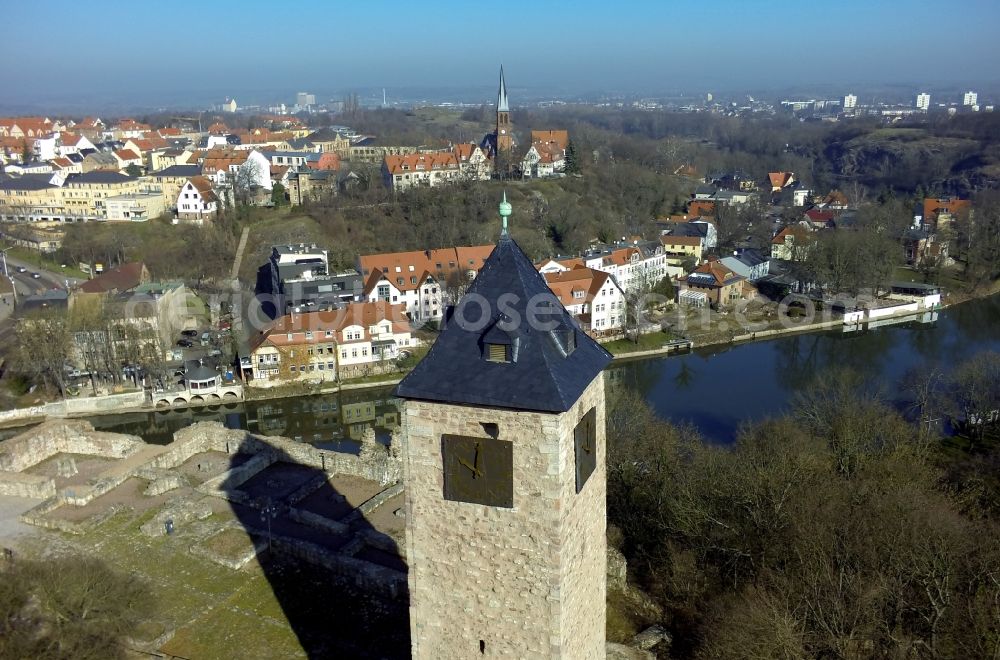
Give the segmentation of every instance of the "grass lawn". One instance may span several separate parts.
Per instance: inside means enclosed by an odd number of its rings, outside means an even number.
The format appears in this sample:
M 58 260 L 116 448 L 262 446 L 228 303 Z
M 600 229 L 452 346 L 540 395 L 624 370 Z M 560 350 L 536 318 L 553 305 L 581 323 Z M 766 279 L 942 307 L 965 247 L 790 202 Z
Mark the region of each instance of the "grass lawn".
M 673 338 L 671 334 L 664 332 L 655 332 L 653 333 L 640 335 L 637 342 L 627 339 L 621 339 L 610 342 L 603 345 L 607 350 L 616 355 L 625 354 L 633 352 L 658 349 Z

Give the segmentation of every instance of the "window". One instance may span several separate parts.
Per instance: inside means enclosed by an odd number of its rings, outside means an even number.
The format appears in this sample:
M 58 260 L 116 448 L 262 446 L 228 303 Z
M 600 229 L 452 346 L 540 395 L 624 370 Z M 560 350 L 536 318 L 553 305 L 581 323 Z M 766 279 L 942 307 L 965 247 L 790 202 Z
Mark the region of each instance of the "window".
M 296 373 L 297 369 L 296 365 L 290 365 L 290 370 L 292 373 Z
M 347 350 L 345 349 L 341 351 L 341 357 L 342 359 L 346 359 L 347 357 Z
M 355 348 L 351 350 L 351 357 L 353 358 L 357 358 L 358 356 L 358 352 L 356 348 Z
M 509 362 L 509 346 L 502 344 L 487 344 L 487 360 L 493 362 Z

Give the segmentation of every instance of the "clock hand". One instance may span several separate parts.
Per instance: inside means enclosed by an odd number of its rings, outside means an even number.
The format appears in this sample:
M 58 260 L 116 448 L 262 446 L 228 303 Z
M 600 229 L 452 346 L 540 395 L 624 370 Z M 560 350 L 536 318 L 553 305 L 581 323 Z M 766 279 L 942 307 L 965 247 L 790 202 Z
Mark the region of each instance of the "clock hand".
M 459 456 L 458 462 L 472 471 L 474 476 L 482 476 L 482 473 L 480 469 Z
M 476 445 L 474 459 L 474 464 L 476 471 L 481 473 L 479 469 L 480 453 L 480 446 L 478 442 Z

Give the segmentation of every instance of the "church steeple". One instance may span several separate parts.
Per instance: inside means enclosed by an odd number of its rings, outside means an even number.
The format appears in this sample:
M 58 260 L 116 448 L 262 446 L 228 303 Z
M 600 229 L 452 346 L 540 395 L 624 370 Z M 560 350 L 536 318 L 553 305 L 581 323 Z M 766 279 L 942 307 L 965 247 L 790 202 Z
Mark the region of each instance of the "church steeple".
M 499 86 L 497 110 L 499 112 L 509 112 L 509 108 L 502 64 L 501 66 L 500 71 L 500 82 Z
M 510 124 L 509 108 L 509 104 L 502 65 L 501 64 L 497 108 L 496 134 L 496 147 L 498 151 L 510 151 L 513 146 L 513 141 L 512 128 Z

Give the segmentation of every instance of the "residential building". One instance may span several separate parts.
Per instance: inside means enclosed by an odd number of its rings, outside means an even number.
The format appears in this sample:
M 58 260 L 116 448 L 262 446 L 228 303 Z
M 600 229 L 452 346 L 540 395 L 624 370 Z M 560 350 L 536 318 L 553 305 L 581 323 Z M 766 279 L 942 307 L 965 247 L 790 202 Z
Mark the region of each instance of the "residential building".
M 141 285 L 150 282 L 151 278 L 148 270 L 142 262 L 130 262 L 105 271 L 96 277 L 81 284 L 71 292 L 69 303 L 71 307 L 91 301 L 134 291 Z
M 857 105 L 857 96 L 852 94 L 846 94 L 843 100 L 843 109 L 847 111 L 856 109 Z
M 677 278 L 686 273 L 684 266 L 692 261 L 695 267 L 702 262 L 704 248 L 703 237 L 669 234 L 660 235 L 660 241 L 663 246 L 667 275 L 673 278 Z
M 66 230 L 58 227 L 44 227 L 20 225 L 16 225 L 3 231 L 0 235 L 7 242 L 16 246 L 31 249 L 46 254 L 55 252 L 62 246 L 62 242 L 65 237 Z
M 289 172 L 287 189 L 290 203 L 294 206 L 302 205 L 310 200 L 314 201 L 334 196 L 338 193 L 339 173 L 335 170 L 320 170 L 304 169 L 296 172 Z
M 107 219 L 107 198 L 123 195 L 133 195 L 143 192 L 143 184 L 136 178 L 116 172 L 93 171 L 67 177 L 60 188 L 59 194 L 65 211 L 65 215 L 78 218 L 102 220 Z
M 973 91 L 966 91 L 963 96 L 963 106 L 969 107 L 978 105 L 978 96 L 977 92 Z
M 923 215 L 921 219 L 924 226 L 936 231 L 942 230 L 957 218 L 967 218 L 971 212 L 971 201 L 966 199 L 952 198 L 925 198 L 922 205 Z
M 98 151 L 86 155 L 81 165 L 82 173 L 87 173 L 95 171 L 119 172 L 120 168 L 120 161 L 115 156 L 113 152 Z
M 126 170 L 130 165 L 134 165 L 139 168 L 143 168 L 143 160 L 141 156 L 130 149 L 122 149 L 112 152 L 118 162 L 119 170 Z
M 395 192 L 418 186 L 432 187 L 459 180 L 461 174 L 457 158 L 452 151 L 445 152 L 421 153 L 402 156 L 386 156 L 383 162 L 382 169 L 383 178 L 386 186 Z
M 681 296 L 686 292 L 693 292 L 703 294 L 712 307 L 728 307 L 742 299 L 745 295 L 744 286 L 747 281 L 746 278 L 734 272 L 719 261 L 708 261 L 697 268 L 681 281 Z
M 238 107 L 235 99 L 226 99 L 221 106 L 221 110 L 225 112 L 234 113 L 237 111 Z
M 194 222 L 200 224 L 205 220 L 213 220 L 217 215 L 220 208 L 220 200 L 213 188 L 212 182 L 204 176 L 196 176 L 188 179 L 178 194 L 176 205 L 178 219 Z
M 565 149 L 560 147 L 556 142 L 536 142 L 531 145 L 521 161 L 521 173 L 524 178 L 541 178 L 560 175 L 565 171 Z
M 314 245 L 299 244 L 274 246 L 269 260 L 271 293 L 276 299 L 274 303 L 276 315 L 294 311 L 310 311 L 352 302 L 364 301 L 363 282 L 361 275 L 354 271 L 330 274 L 327 252 Z
M 928 112 L 930 105 L 930 94 L 923 92 L 917 95 L 916 100 L 916 108 L 921 111 Z
M 413 146 L 389 145 L 374 145 L 366 142 L 359 144 L 351 144 L 346 150 L 346 155 L 339 156 L 352 162 L 373 163 L 378 163 L 384 161 L 387 156 L 403 156 L 415 154 L 423 150 L 419 147 Z
M 809 230 L 799 225 L 789 225 L 780 230 L 773 238 L 771 244 L 771 258 L 792 261 L 800 261 L 804 260 L 812 239 Z
M 626 312 L 625 303 L 625 293 L 612 276 L 604 272 L 585 267 L 578 267 L 568 270 L 542 273 L 546 283 L 562 304 L 579 323 L 582 329 L 597 335 L 619 332 L 624 328 Z
M 676 223 L 671 223 L 663 230 L 665 234 L 674 237 L 682 236 L 695 237 L 700 239 L 701 247 L 704 252 L 717 246 L 718 238 L 717 230 L 713 222 L 701 217 L 696 217 L 686 222 Z M 661 244 L 663 239 L 661 236 Z
M 161 193 L 138 193 L 112 196 L 104 199 L 108 221 L 121 221 L 144 222 L 159 216 L 167 210 L 167 200 Z
M 937 234 L 930 230 L 922 228 L 910 228 L 904 232 L 902 241 L 903 245 L 905 264 L 912 266 L 919 266 L 926 263 L 939 263 L 939 265 L 946 265 L 950 263 L 948 245 L 947 241 L 939 240 Z
M 365 281 L 364 296 L 370 301 L 380 300 L 403 305 L 413 321 L 437 321 L 441 319 L 447 302 L 457 300 L 469 283 L 475 277 L 492 250 L 493 245 L 471 246 L 362 256 L 358 258 L 357 270 Z
M 492 174 L 493 164 L 481 147 L 472 143 L 455 144 L 452 149 L 457 159 L 462 178 L 469 180 L 489 180 Z
M 605 272 L 613 276 L 620 287 L 627 292 L 633 289 L 649 288 L 660 282 L 667 274 L 664 247 L 657 241 L 637 241 L 630 245 L 596 246 L 582 254 L 583 263 L 586 267 Z
M 769 274 L 770 270 L 770 261 L 769 257 L 754 249 L 744 249 L 735 252 L 730 256 L 720 259 L 721 263 L 735 273 L 746 278 L 751 283 L 755 282 Z
M 795 184 L 797 181 L 793 172 L 769 172 L 768 177 L 772 193 L 778 192 Z
M 277 319 L 251 343 L 250 358 L 252 373 L 249 385 L 265 387 L 297 381 L 323 382 L 382 372 L 391 369 L 401 350 L 416 346 L 420 341 L 412 336 L 403 305 L 379 301 L 353 303 L 331 310 L 288 314 Z
M 176 164 L 140 178 L 146 184 L 160 189 L 164 198 L 171 208 L 176 208 L 176 204 L 180 191 L 190 178 L 202 175 L 202 167 L 197 164 Z

